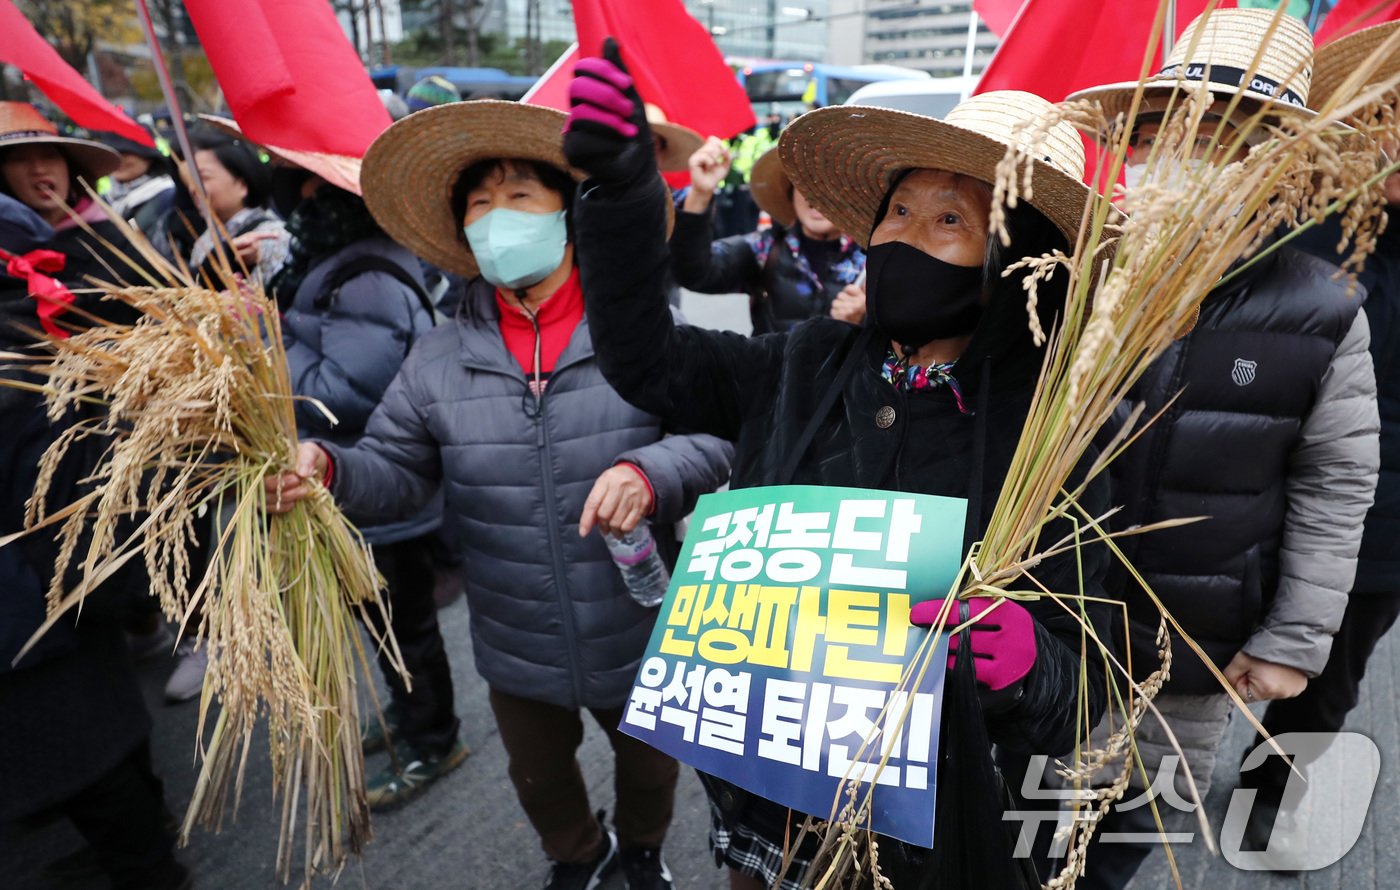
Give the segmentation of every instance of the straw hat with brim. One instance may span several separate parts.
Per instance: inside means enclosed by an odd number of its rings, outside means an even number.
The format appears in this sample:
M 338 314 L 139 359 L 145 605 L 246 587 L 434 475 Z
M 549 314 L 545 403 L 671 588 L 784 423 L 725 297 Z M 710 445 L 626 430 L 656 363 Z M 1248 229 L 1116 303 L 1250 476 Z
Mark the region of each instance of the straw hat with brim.
M 1273 24 L 1276 12 L 1260 9 L 1219 8 L 1192 21 L 1179 37 L 1160 72 L 1144 81 L 1142 111 L 1164 111 L 1177 90 L 1208 89 L 1217 102 L 1240 96 L 1239 112 L 1249 116 L 1263 109 L 1273 114 L 1309 117 L 1316 115 L 1308 106 L 1312 74 L 1313 38 L 1304 23 L 1290 16 L 1282 16 L 1266 43 L 1263 39 Z M 1109 119 L 1130 110 L 1139 82 L 1131 81 L 1094 87 L 1071 94 L 1067 101 L 1097 100 Z
M 690 156 L 703 145 L 704 140 L 697 131 L 668 121 L 664 113 L 659 107 L 648 103 L 645 107 L 648 123 L 654 134 L 662 140 L 658 167 L 665 172 L 680 172 L 688 169 Z
M 994 91 L 970 98 L 953 109 L 942 120 L 893 109 L 856 106 L 831 106 L 800 115 L 784 132 L 778 144 L 784 171 L 807 201 L 862 246 L 868 245 L 880 206 L 899 174 L 912 169 L 935 169 L 965 175 L 989 184 L 996 182 L 996 167 L 1019 136 L 1017 128 L 1054 110 L 1042 97 L 1019 91 Z M 1092 193 L 1083 181 L 1085 163 L 1084 146 L 1076 130 L 1064 123 L 1054 126 L 1033 160 L 1033 198 L 1028 202 L 1055 224 L 1071 244 L 1075 243 L 1084 208 Z
M 763 154 L 753 165 L 750 176 L 751 195 L 760 210 L 767 212 L 774 221 L 785 227 L 791 227 L 796 220 L 796 212 L 793 197 L 793 185 L 783 170 L 779 150 L 775 147 Z
M 34 106 L 22 102 L 2 101 L 0 105 L 0 151 L 15 146 L 30 144 L 47 144 L 55 146 L 90 184 L 116 170 L 121 165 L 121 157 L 116 151 L 96 141 L 58 135 L 57 129 Z
M 362 161 L 358 158 L 337 154 L 290 149 L 268 143 L 253 143 L 259 145 L 270 154 L 287 163 L 304 169 L 320 177 L 332 185 L 357 195 L 361 194 L 360 173 Z M 199 118 L 219 130 L 238 139 L 251 142 L 242 132 L 240 127 L 234 120 L 213 115 L 201 114 Z
M 493 159 L 518 159 L 544 163 L 566 172 L 580 182 L 587 174 L 569 166 L 563 155 L 562 129 L 567 119 L 562 111 L 504 100 L 474 100 L 432 107 L 413 114 L 391 126 L 379 136 L 367 151 L 361 176 L 366 203 L 374 217 L 391 237 L 435 266 L 473 279 L 479 272 L 478 266 L 462 235 L 462 220 L 454 216 L 451 193 L 464 170 L 481 161 Z M 668 235 L 674 212 L 669 191 L 658 186 L 658 199 L 666 202 Z
M 1393 21 L 1361 30 L 1319 47 L 1316 53 L 1310 103 L 1315 108 L 1323 107 L 1343 83 L 1370 56 L 1400 29 L 1400 21 Z M 1381 83 L 1400 73 L 1400 51 L 1387 53 L 1375 72 L 1367 81 L 1371 84 Z

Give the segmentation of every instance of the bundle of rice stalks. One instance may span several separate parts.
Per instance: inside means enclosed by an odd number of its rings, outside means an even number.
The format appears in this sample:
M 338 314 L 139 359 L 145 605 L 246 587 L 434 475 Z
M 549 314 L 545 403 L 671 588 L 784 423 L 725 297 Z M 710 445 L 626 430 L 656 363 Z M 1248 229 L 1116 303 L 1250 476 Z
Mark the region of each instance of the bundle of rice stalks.
M 1250 115 L 1235 95 L 1222 115 L 1207 91 L 1179 90 L 1162 115 L 1142 183 L 1095 199 L 1086 207 L 1072 258 L 1059 254 L 1023 258 L 1012 270 L 1026 270 L 1028 316 L 1036 339 L 1047 338 L 1036 322 L 1037 287 L 1052 275 L 1069 276 L 1065 314 L 1049 337 L 1037 390 L 989 527 L 969 557 L 957 586 L 960 597 L 1048 598 L 1082 621 L 1082 666 L 1097 658 L 1121 684 L 1110 682 L 1109 737 L 1090 745 L 1084 675 L 1075 709 L 1081 716 L 1080 746 L 1058 772 L 1077 792 L 1065 868 L 1048 887 L 1072 887 L 1084 867 L 1084 851 L 1099 820 L 1124 793 L 1134 772 L 1149 784 L 1132 736 L 1171 671 L 1170 627 L 1210 666 L 1210 662 L 1124 558 L 1114 539 L 1192 520 L 1108 531 L 1105 516 L 1090 516 L 1078 503 L 1090 479 L 1104 471 L 1150 420 L 1138 409 L 1113 435 L 1083 482 L 1067 488 L 1072 473 L 1150 364 L 1193 326 L 1207 294 L 1330 214 L 1341 214 L 1347 272 L 1360 268 L 1385 224 L 1382 181 L 1400 165 L 1384 161 L 1375 139 L 1399 140 L 1392 100 L 1400 78 L 1377 83 L 1373 73 L 1400 48 L 1400 33 L 1376 50 L 1314 116 L 1267 117 L 1264 109 Z M 1160 609 L 1159 664 L 1139 683 L 1143 672 L 1118 659 L 1085 616 L 1085 591 L 1050 591 L 1036 579 L 1036 568 L 1049 556 L 1090 545 L 1109 547 Z M 994 187 L 992 228 L 1009 245 L 1005 210 L 1031 195 L 1031 160 L 1055 123 L 1066 120 L 1107 148 L 1100 155 L 1095 182 L 1116 182 L 1129 158 L 1141 163 L 1144 145 L 1133 156 L 1131 140 L 1144 96 L 1140 85 L 1126 113 L 1110 116 L 1093 100 L 1068 103 L 1024 131 L 1022 147 L 1005 155 Z M 826 823 L 810 825 L 822 838 L 821 866 L 806 877 L 811 886 L 835 887 L 873 878 L 880 885 L 877 844 L 859 830 L 868 823 L 874 784 L 849 777 Z M 1042 538 L 1049 522 L 1068 518 L 1078 531 L 1058 541 Z M 855 761 L 883 764 L 874 737 Z M 905 684 L 927 669 L 932 646 L 918 656 Z M 1211 669 L 1257 730 L 1259 726 L 1222 674 Z M 959 631 L 944 613 L 934 630 Z M 1284 14 L 1280 10 L 1262 44 L 1272 37 Z M 1211 125 L 1219 116 L 1235 123 L 1233 129 Z M 1165 18 L 1165 2 L 1158 10 L 1157 34 Z
M 386 609 L 378 594 L 382 584 L 368 547 L 323 489 L 284 515 L 268 515 L 263 477 L 293 469 L 296 437 L 294 402 L 275 303 L 222 259 L 220 271 L 200 282 L 163 262 L 133 229 L 124 230 L 144 264 L 142 286 L 102 285 L 106 299 L 126 303 L 141 313 L 134 325 L 115 325 L 93 319 L 67 339 L 47 339 L 48 354 L 22 367 L 41 376 L 50 419 L 57 422 L 78 402 L 102 405 L 96 419 L 68 426 L 45 453 L 26 522 L 29 532 L 57 527 L 61 551 L 48 595 L 48 629 L 130 559 L 142 558 L 164 615 L 205 648 L 210 658 L 199 709 L 200 776 L 181 831 L 185 840 L 196 823 L 218 830 L 231 800 L 236 814 L 255 726 L 266 717 L 275 788 L 281 799 L 280 874 L 289 878 L 298 827 L 304 835 L 303 872 L 335 871 L 370 838 L 357 700 L 357 673 L 370 667 L 354 618 Z M 101 461 L 89 470 L 90 492 L 61 510 L 46 510 L 48 487 L 66 452 L 90 436 L 106 442 Z M 204 535 L 209 561 L 198 578 L 190 554 Z M 399 660 L 392 635 L 376 641 Z

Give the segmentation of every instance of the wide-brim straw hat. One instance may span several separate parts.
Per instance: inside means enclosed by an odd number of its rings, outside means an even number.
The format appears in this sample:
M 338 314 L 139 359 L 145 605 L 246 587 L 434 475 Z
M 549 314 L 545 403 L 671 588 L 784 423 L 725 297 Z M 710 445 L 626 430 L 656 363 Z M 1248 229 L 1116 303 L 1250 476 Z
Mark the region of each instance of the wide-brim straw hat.
M 362 164 L 361 159 L 346 155 L 291 149 L 267 143 L 254 143 L 245 136 L 235 120 L 214 115 L 200 114 L 199 118 L 219 130 L 235 138 L 258 145 L 271 155 L 287 163 L 304 169 L 320 177 L 330 184 L 357 195 L 361 195 L 360 173 Z
M 668 121 L 665 114 L 659 107 L 648 103 L 645 107 L 648 123 L 653 133 L 663 141 L 660 147 L 658 167 L 664 172 L 677 172 L 689 170 L 689 157 L 703 145 L 704 139 L 697 131 Z
M 831 106 L 800 115 L 784 132 L 778 144 L 784 171 L 807 201 L 855 241 L 867 247 L 880 206 L 899 174 L 912 169 L 935 169 L 965 175 L 989 184 L 995 183 L 997 167 L 1012 144 L 1022 144 L 1018 128 L 1052 111 L 1054 106 L 1041 97 L 1018 91 L 993 91 L 969 98 L 940 119 L 892 109 L 860 106 Z M 1093 194 L 1084 182 L 1085 152 L 1079 133 L 1067 123 L 1054 125 L 1032 161 L 1033 197 L 1027 201 L 1058 227 L 1071 245 L 1075 243 L 1086 203 Z
M 793 184 L 782 168 L 780 152 L 776 146 L 763 154 L 753 165 L 750 175 L 750 193 L 759 209 L 769 214 L 770 218 L 785 227 L 791 227 L 797 219 L 793 196 Z
M 1313 72 L 1313 39 L 1305 24 L 1296 18 L 1262 9 L 1217 8 L 1194 19 L 1179 37 L 1160 72 L 1142 82 L 1143 98 L 1139 111 L 1165 111 L 1177 91 L 1208 89 L 1217 102 L 1238 95 L 1240 112 L 1248 116 L 1263 110 L 1276 115 L 1315 116 L 1308 106 Z M 1093 87 L 1070 94 L 1068 101 L 1097 100 L 1109 119 L 1129 111 L 1140 82 L 1130 81 Z
M 1352 73 L 1400 29 L 1400 21 L 1392 21 L 1361 30 L 1319 47 L 1316 52 L 1310 101 L 1312 108 L 1322 108 Z M 1387 53 L 1372 76 L 1367 79 L 1367 85 L 1381 83 L 1400 73 L 1400 48 L 1396 51 Z
M 4 101 L 0 103 L 0 150 L 24 144 L 47 144 L 55 146 L 90 184 L 116 170 L 121 165 L 121 157 L 118 152 L 96 141 L 74 137 L 59 136 L 56 126 L 46 119 L 34 106 L 24 102 Z
M 464 170 L 481 161 L 493 159 L 529 160 L 547 164 L 567 173 L 579 183 L 587 174 L 570 166 L 564 157 L 562 129 L 568 117 L 559 110 L 511 101 L 484 99 L 441 105 L 419 111 L 393 124 L 378 137 L 367 151 L 361 175 L 366 203 L 376 220 L 393 239 L 439 268 L 473 279 L 480 270 L 462 234 L 463 223 L 452 211 L 452 191 Z M 667 207 L 667 235 L 675 212 L 669 192 L 658 180 L 658 196 Z

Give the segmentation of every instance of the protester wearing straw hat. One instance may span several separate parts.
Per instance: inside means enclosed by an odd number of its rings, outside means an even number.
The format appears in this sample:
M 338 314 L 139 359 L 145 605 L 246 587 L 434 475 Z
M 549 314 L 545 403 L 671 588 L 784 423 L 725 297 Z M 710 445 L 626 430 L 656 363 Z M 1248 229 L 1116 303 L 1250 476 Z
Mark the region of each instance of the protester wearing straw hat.
M 60 544 L 53 535 L 38 532 L 0 549 L 0 706 L 5 728 L 0 733 L 0 820 L 67 818 L 88 845 L 53 865 L 107 879 L 120 890 L 188 888 L 190 873 L 174 859 L 174 836 L 160 781 L 152 771 L 149 744 L 151 723 L 122 632 L 126 591 L 142 579 L 133 567 L 101 585 L 78 621 L 62 620 L 16 663 L 16 655 L 46 618 L 45 598 Z M 123 244 L 116 226 L 93 213 L 76 179 L 94 182 L 119 164 L 117 153 L 92 141 L 57 136 L 56 129 L 28 104 L 0 102 L 0 352 L 32 351 L 36 330 L 59 338 L 88 323 L 86 312 L 124 323 L 134 319 L 82 290 L 87 273 L 109 279 L 129 270 L 101 241 Z M 43 451 L 76 424 L 105 422 L 100 407 L 91 404 L 50 421 L 42 394 L 0 385 L 0 538 L 23 530 Z M 106 443 L 96 438 L 69 454 L 49 483 L 50 506 L 76 499 Z M 91 228 L 86 232 L 63 210 L 70 202 Z M 23 373 L 12 367 L 0 373 L 12 378 Z
M 712 137 L 690 157 L 691 187 L 684 200 L 670 244 L 676 281 L 683 287 L 703 293 L 747 293 L 754 334 L 786 330 L 809 318 L 827 315 L 859 325 L 864 316 L 864 290 L 857 284 L 865 268 L 865 255 L 860 246 L 813 207 L 784 174 L 776 147 L 755 163 L 750 180 L 751 193 L 761 209 L 768 213 L 774 223 L 768 229 L 717 240 L 713 238 L 711 205 L 716 189 L 729 173 L 729 154 L 721 141 Z
M 1296 698 L 1272 701 L 1260 721 L 1272 738 L 1293 732 L 1332 734 L 1342 729 L 1348 714 L 1358 703 L 1361 680 L 1376 645 L 1400 616 L 1400 363 L 1393 359 L 1400 321 L 1400 172 L 1393 172 L 1383 181 L 1391 220 L 1357 279 L 1365 291 L 1364 308 L 1371 332 L 1371 354 L 1375 368 L 1381 433 L 1380 470 L 1375 502 L 1366 515 L 1354 583 L 1325 667 Z M 1349 35 L 1318 48 L 1309 100 L 1313 108 L 1326 109 L 1343 82 L 1390 42 L 1390 51 L 1379 55 L 1383 62 L 1365 81 L 1366 85 L 1391 82 L 1400 72 L 1400 22 L 1390 22 Z M 1241 786 L 1258 792 L 1244 835 L 1254 849 L 1267 850 L 1281 871 L 1297 866 L 1295 835 L 1286 829 L 1299 802 L 1292 796 L 1285 805 L 1285 791 L 1293 771 L 1282 757 L 1271 755 L 1260 766 L 1241 773 Z M 1297 246 L 1326 260 L 1341 263 L 1336 249 L 1343 237 L 1336 219 L 1298 238 Z M 1321 751 L 1291 751 L 1294 766 L 1308 779 L 1310 788 L 1325 785 L 1328 779 L 1306 769 Z M 1372 132 L 1389 159 L 1400 158 L 1400 132 L 1391 116 L 1390 132 Z M 1377 106 L 1388 106 L 1390 115 L 1400 111 L 1394 91 Z M 1246 753 L 1265 744 L 1262 737 L 1257 737 Z M 1359 129 L 1368 130 L 1367 122 L 1352 118 Z
M 433 264 L 473 279 L 457 317 L 418 342 L 354 448 L 329 442 L 301 447 L 302 476 L 331 472 L 330 488 L 337 501 L 356 514 L 387 518 L 411 513 L 442 483 L 469 571 L 466 590 L 477 670 L 485 680 L 517 795 L 551 862 L 548 889 L 592 888 L 621 864 L 629 889 L 665 890 L 673 886 L 660 849 L 670 822 L 678 767 L 673 759 L 618 731 L 622 710 L 656 614 L 630 598 L 602 536 L 625 533 L 647 519 L 661 551 L 674 559 L 676 543 L 670 526 L 727 478 L 731 446 L 708 435 L 671 435 L 659 419 L 629 405 L 605 383 L 593 353 L 572 234 L 575 176 L 561 153 L 563 114 L 547 108 L 484 99 L 423 110 L 390 127 L 370 148 L 363 167 L 366 200 L 385 229 Z M 616 797 L 615 834 L 595 816 L 575 755 L 583 733 L 582 710 L 591 712 L 613 745 Z M 648 139 L 651 205 L 664 216 L 671 200 L 657 178 L 654 147 Z M 304 492 L 291 478 L 293 497 Z
M 988 237 L 994 173 L 1018 127 L 1051 110 L 1046 101 L 1024 93 L 993 93 L 969 99 L 943 121 L 893 110 L 837 107 L 809 112 L 792 123 L 779 144 L 784 168 L 799 191 L 833 223 L 868 248 L 868 315 L 863 328 L 825 317 L 755 339 L 674 324 L 660 287 L 666 258 L 662 215 L 646 197 L 654 189 L 645 119 L 615 43 L 608 41 L 602 59 L 585 59 L 576 66 L 566 153 L 590 177 L 581 188 L 577 226 L 590 324 L 603 371 L 625 397 L 685 428 L 705 430 L 738 442 L 733 488 L 793 483 L 907 490 L 969 499 L 967 544 L 979 538 L 1007 472 L 1044 353 L 1029 336 L 1021 274 L 1001 275 L 1016 258 L 1071 245 L 1090 192 L 1081 180 L 1085 156 L 1077 133 L 1061 124 L 1044 160 L 1034 160 L 1035 198 L 1010 211 L 1011 247 Z M 996 745 L 1061 754 L 1074 744 L 1081 624 L 1050 604 L 999 606 L 1000 630 L 974 623 L 978 695 L 946 699 L 943 726 L 986 733 Z M 986 741 L 955 768 L 939 771 L 937 838 L 929 862 L 900 844 L 881 844 L 880 865 L 904 889 L 935 873 L 940 888 L 1027 887 L 1031 879 L 1014 863 L 999 804 L 1000 797 Z M 786 808 L 708 777 L 713 817 L 711 838 L 717 862 L 730 868 L 732 888 L 796 887 L 813 852 L 811 838 L 795 850 L 796 862 L 784 872 L 784 846 L 799 835 Z M 1051 589 L 1079 589 L 1074 557 L 1049 558 L 1036 574 Z M 1103 666 L 1088 658 L 1085 708 L 1096 718 L 1105 706 Z M 1083 552 L 1085 592 L 1097 591 L 1105 555 L 1094 547 Z M 1049 326 L 1066 293 L 1062 281 L 1041 292 L 1038 309 Z M 1094 514 L 1106 507 L 1107 482 L 1089 484 L 1083 506 Z M 939 600 L 916 607 L 914 620 L 927 623 Z M 1090 621 L 1107 620 L 1092 604 Z
M 1205 521 L 1124 540 L 1123 551 L 1149 588 L 1120 571 L 1111 572 L 1107 594 L 1127 603 L 1127 640 L 1138 680 L 1157 665 L 1158 599 L 1246 702 L 1296 697 L 1323 668 L 1351 586 L 1364 517 L 1375 489 L 1377 460 L 1376 402 L 1365 315 L 1327 265 L 1286 246 L 1248 267 L 1204 298 L 1197 324 L 1150 367 L 1130 395 L 1154 421 L 1111 467 L 1114 503 L 1122 505 L 1121 524 L 1129 526 L 1188 516 L 1207 516 Z M 1219 9 L 1192 22 L 1178 39 L 1162 73 L 1146 81 L 1142 111 L 1129 122 L 1135 147 L 1127 177 L 1130 190 L 1175 176 L 1152 142 L 1183 138 L 1184 128 L 1163 114 L 1189 94 L 1208 89 L 1212 101 L 1193 145 L 1197 163 L 1226 164 L 1249 144 L 1269 138 L 1266 125 L 1315 114 L 1308 108 L 1312 39 L 1303 23 L 1270 10 Z M 1173 628 L 1171 677 L 1153 703 L 1171 730 L 1156 719 L 1144 719 L 1134 736 L 1150 782 L 1174 782 L 1175 800 L 1191 800 L 1190 781 L 1175 756 L 1178 743 L 1202 800 L 1210 787 L 1216 755 L 1234 705 L 1215 675 Z M 1122 888 L 1158 843 L 1153 808 L 1142 805 L 1110 809 L 1086 854 L 1081 888 Z M 1071 99 L 1101 102 L 1110 113 L 1130 110 L 1135 84 L 1115 84 L 1083 91 Z M 1168 832 L 1191 819 L 1161 798 L 1161 816 Z M 1136 798 L 1145 780 L 1134 772 L 1128 800 Z

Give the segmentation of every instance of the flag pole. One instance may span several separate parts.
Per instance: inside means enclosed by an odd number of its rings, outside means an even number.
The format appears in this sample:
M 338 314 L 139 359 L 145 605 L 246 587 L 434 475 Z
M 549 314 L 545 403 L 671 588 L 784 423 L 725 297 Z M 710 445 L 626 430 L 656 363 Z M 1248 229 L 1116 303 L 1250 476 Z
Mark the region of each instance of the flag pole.
M 1161 51 L 1163 64 L 1174 47 L 1175 35 L 1177 24 L 1177 5 L 1176 0 L 1166 0 L 1166 19 L 1164 23 L 1161 45 Z
M 170 76 L 160 44 L 156 36 L 146 0 L 136 0 L 136 7 L 143 31 L 152 54 L 152 61 L 172 118 L 172 122 L 190 180 L 199 196 L 203 214 L 212 233 L 214 229 L 212 214 L 207 194 L 193 159 L 193 149 L 185 123 L 183 113 Z
M 969 12 L 970 16 L 965 51 L 965 57 L 963 69 L 963 83 L 960 101 L 965 101 L 971 93 L 972 87 L 971 83 L 972 79 L 976 37 L 979 23 L 979 16 L 975 9 L 969 3 Z

